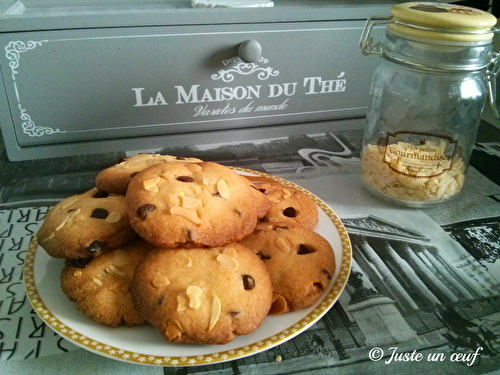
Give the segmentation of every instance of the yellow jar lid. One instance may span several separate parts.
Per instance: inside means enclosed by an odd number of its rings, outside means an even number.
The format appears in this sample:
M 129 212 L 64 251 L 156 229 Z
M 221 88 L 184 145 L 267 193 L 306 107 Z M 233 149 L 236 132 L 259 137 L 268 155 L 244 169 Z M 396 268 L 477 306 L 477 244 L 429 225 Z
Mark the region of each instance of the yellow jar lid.
M 411 38 L 426 39 L 432 42 L 441 43 L 454 42 L 490 42 L 493 37 L 492 27 L 497 23 L 496 17 L 487 12 L 470 7 L 453 4 L 422 2 L 409 2 L 395 5 L 391 8 L 392 22 L 388 25 L 388 29 L 394 32 Z

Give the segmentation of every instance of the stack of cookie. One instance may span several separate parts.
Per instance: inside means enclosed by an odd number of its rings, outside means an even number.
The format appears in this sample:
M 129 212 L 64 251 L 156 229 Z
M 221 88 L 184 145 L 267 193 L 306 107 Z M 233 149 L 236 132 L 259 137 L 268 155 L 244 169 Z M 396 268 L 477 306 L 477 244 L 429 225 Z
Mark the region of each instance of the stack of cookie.
M 61 285 L 66 296 L 77 304 L 77 308 L 97 322 L 110 326 L 152 324 L 168 341 L 213 344 L 224 344 L 241 335 L 255 331 L 269 313 L 277 314 L 296 310 L 313 304 L 328 286 L 335 268 L 334 253 L 329 243 L 313 230 L 318 221 L 318 210 L 315 202 L 302 192 L 275 182 L 252 183 L 229 168 L 213 162 L 155 154 L 139 154 L 100 172 L 96 179 L 96 187 L 88 192 L 65 199 L 50 210 L 37 236 L 38 242 L 50 256 L 67 260 L 61 275 Z

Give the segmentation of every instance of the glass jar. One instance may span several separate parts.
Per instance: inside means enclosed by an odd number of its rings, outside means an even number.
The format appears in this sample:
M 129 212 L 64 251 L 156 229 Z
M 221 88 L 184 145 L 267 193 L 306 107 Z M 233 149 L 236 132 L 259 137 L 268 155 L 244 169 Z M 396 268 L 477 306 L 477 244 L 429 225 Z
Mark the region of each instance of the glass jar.
M 412 2 L 399 4 L 393 7 L 389 18 L 369 18 L 359 45 L 365 54 L 376 54 L 382 57 L 381 63 L 374 73 L 371 87 L 366 129 L 363 140 L 361 162 L 361 173 L 364 185 L 373 193 L 394 202 L 413 207 L 423 207 L 443 202 L 456 196 L 462 189 L 481 115 L 489 94 L 493 95 L 492 83 L 495 72 L 489 68 L 496 67 L 497 54 L 493 53 L 493 28 L 497 19 L 491 14 L 472 8 L 448 4 Z M 375 46 L 369 36 L 373 26 L 387 23 L 384 39 Z

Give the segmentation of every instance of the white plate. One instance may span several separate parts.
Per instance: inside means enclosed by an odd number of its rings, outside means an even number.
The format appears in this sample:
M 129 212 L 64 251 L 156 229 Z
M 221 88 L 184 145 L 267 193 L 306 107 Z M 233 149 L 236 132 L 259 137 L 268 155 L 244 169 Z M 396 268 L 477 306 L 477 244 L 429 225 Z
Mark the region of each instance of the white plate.
M 156 330 L 150 326 L 111 328 L 97 323 L 75 309 L 75 305 L 66 298 L 60 287 L 60 273 L 64 265 L 64 261 L 50 257 L 38 244 L 35 238 L 30 245 L 26 255 L 24 266 L 24 281 L 28 297 L 36 312 L 47 325 L 60 335 L 78 346 L 101 355 L 115 359 L 133 363 L 164 366 L 191 366 L 217 363 L 245 357 L 271 348 L 287 341 L 309 328 L 325 314 L 338 299 L 346 284 L 350 273 L 352 257 L 350 241 L 346 230 L 338 217 L 326 204 L 313 194 L 295 184 L 271 175 L 250 170 L 235 168 L 237 172 L 253 181 L 274 180 L 302 191 L 314 199 L 319 208 L 319 222 L 316 231 L 328 240 L 334 249 L 336 261 L 336 269 L 329 287 L 314 305 L 295 312 L 274 316 L 268 316 L 257 330 L 248 335 L 238 337 L 229 344 L 217 346 L 170 343 L 164 340 Z

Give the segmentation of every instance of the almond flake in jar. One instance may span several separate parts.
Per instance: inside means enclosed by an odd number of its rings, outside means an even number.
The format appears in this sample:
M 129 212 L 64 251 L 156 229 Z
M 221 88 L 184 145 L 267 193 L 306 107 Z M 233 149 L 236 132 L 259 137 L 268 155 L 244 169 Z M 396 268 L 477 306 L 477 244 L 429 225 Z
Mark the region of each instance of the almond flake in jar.
M 465 166 L 461 157 L 459 157 L 451 163 L 449 169 L 439 170 L 440 165 L 436 163 L 435 169 L 430 168 L 428 163 L 419 168 L 418 162 L 413 162 L 409 166 L 397 158 L 389 158 L 387 153 L 381 152 L 381 147 L 373 144 L 366 146 L 361 159 L 361 174 L 365 183 L 372 188 L 390 198 L 401 201 L 410 202 L 430 202 L 444 200 L 450 198 L 459 192 L 463 185 L 465 177 Z M 402 151 L 407 149 L 407 145 L 399 143 L 386 146 Z M 435 148 L 439 151 L 439 145 Z

